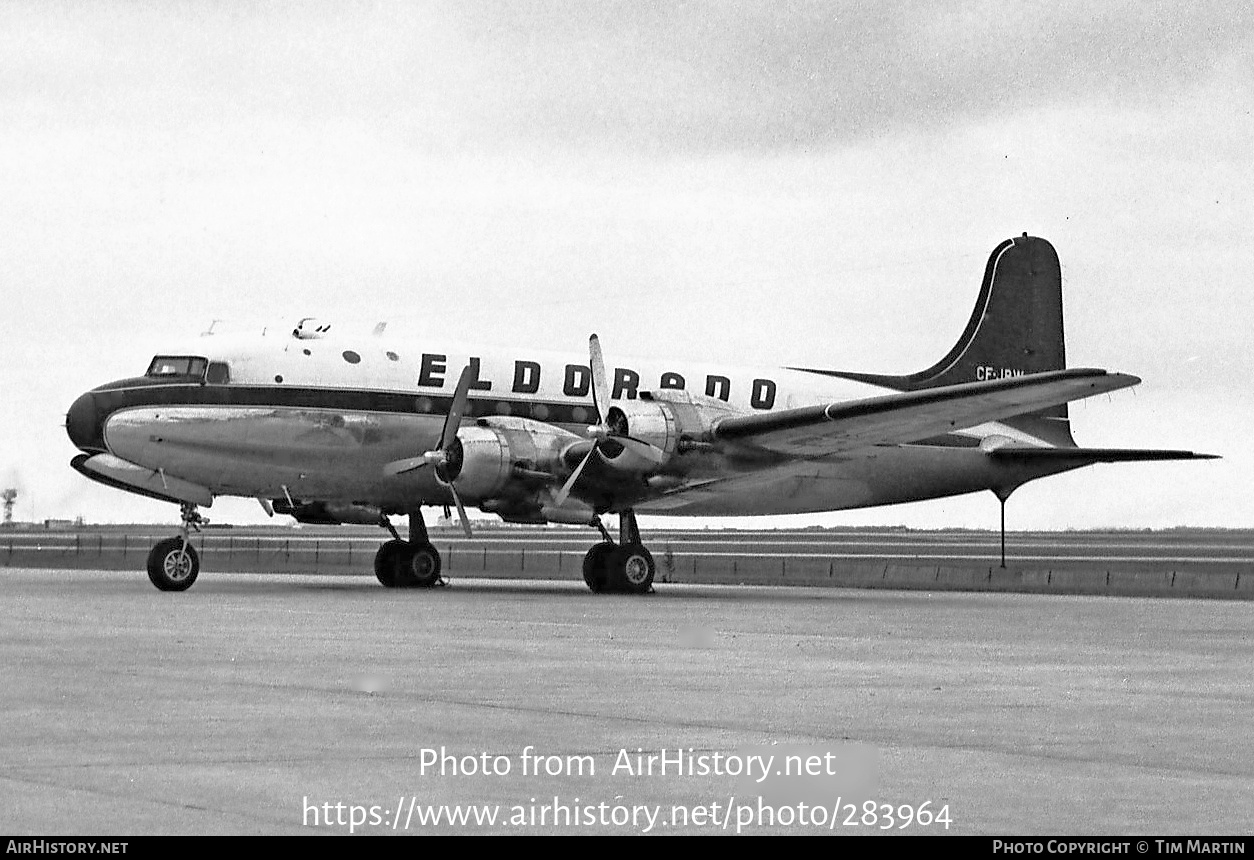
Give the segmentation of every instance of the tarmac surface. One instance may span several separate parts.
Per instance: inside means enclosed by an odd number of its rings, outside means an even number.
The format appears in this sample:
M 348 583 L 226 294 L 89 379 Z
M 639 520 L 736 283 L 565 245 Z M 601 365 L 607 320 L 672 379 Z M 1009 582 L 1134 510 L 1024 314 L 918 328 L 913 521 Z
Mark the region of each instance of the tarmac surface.
M 188 593 L 160 593 L 141 572 L 0 568 L 5 615 L 0 635 L 0 831 L 17 834 L 526 833 L 919 833 L 1043 835 L 1248 834 L 1254 829 L 1254 688 L 1251 684 L 1253 605 L 1242 601 L 672 584 L 647 597 L 591 595 L 580 582 L 458 578 L 452 587 L 425 591 L 388 591 L 366 576 L 226 573 L 203 577 Z M 684 755 L 694 772 L 634 772 L 639 755 Z M 495 825 L 422 821 L 440 809 L 499 816 Z M 781 776 L 785 756 L 807 776 Z

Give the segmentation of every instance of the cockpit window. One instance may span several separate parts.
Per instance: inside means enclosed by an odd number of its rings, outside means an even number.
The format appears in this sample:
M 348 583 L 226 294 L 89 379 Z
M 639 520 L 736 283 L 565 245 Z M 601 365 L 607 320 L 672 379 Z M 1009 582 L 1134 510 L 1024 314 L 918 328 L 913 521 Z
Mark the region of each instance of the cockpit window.
M 156 356 L 152 361 L 145 375 L 149 377 L 183 377 L 204 378 L 208 362 L 205 358 L 189 356 Z
M 222 362 L 209 362 L 206 379 L 209 384 L 225 384 L 229 382 L 230 375 L 228 365 Z

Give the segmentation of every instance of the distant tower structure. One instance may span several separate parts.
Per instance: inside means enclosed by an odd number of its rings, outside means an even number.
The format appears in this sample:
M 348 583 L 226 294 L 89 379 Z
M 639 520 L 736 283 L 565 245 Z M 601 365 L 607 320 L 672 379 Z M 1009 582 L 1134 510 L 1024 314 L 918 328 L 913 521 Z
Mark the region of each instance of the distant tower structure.
M 13 488 L 6 488 L 0 496 L 3 500 L 4 513 L 3 522 L 3 526 L 12 526 L 13 522 L 13 510 L 18 494 L 17 490 Z

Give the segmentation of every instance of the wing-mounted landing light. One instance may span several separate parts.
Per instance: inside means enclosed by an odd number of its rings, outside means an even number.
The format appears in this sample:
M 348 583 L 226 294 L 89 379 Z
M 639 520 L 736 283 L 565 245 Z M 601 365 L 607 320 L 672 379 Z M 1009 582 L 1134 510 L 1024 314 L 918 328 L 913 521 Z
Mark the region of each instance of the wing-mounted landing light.
M 592 456 L 598 452 L 608 458 L 617 457 L 623 449 L 656 467 L 665 461 L 665 453 L 647 442 L 628 436 L 626 418 L 619 410 L 607 409 L 609 392 L 603 357 L 598 337 L 594 332 L 589 339 L 589 351 L 591 378 L 591 393 L 598 424 L 588 427 L 588 435 L 596 441 L 576 467 L 554 498 L 555 507 L 561 507 L 569 495 Z
M 476 367 L 469 363 L 463 370 L 456 386 L 450 410 L 445 419 L 438 447 L 417 457 L 398 460 L 386 464 L 383 470 L 385 475 L 394 476 L 408 473 L 429 466 L 433 466 L 437 480 L 448 488 L 454 500 L 464 532 L 468 538 L 472 533 L 466 513 L 455 483 L 463 465 L 463 449 L 457 433 L 468 402 L 468 391 L 476 376 Z

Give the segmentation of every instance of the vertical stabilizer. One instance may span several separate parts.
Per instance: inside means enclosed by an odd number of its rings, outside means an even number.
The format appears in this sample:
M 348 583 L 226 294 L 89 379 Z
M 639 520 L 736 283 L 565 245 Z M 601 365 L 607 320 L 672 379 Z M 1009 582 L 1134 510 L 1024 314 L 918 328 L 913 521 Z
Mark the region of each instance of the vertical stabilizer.
M 903 376 L 807 369 L 813 372 L 869 383 L 900 391 L 909 391 L 1003 378 L 1066 368 L 1063 327 L 1060 262 L 1054 248 L 1047 240 L 1025 235 L 999 243 L 989 258 L 977 303 L 961 337 L 942 359 L 924 370 Z M 1072 446 L 1066 404 L 1042 411 L 1002 421 L 1053 445 Z

